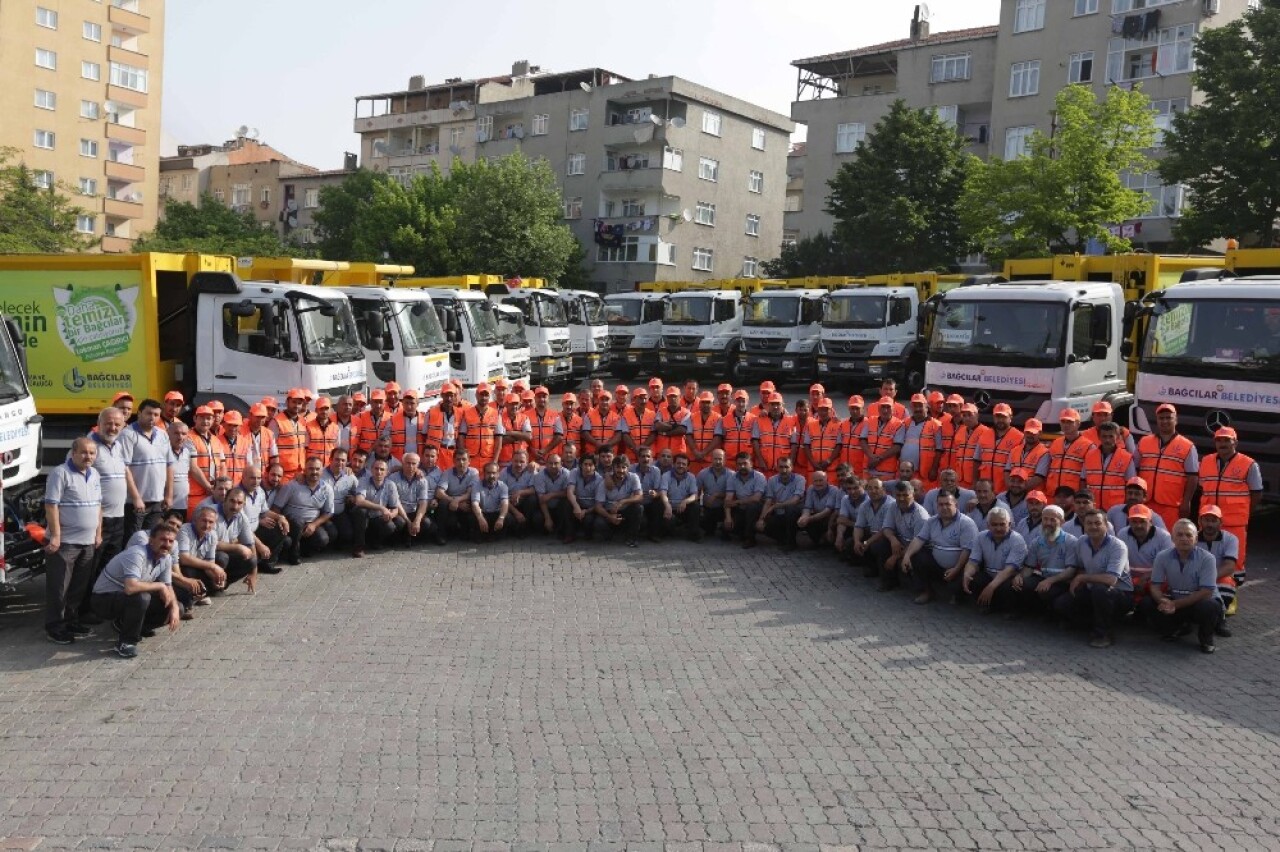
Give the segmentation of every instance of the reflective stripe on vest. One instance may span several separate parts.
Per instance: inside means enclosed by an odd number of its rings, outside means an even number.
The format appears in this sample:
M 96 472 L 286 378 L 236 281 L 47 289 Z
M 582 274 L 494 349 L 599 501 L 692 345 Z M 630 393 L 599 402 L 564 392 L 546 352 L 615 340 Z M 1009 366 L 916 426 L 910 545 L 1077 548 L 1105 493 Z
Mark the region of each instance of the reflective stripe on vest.
M 313 420 L 307 424 L 307 448 L 308 454 L 320 457 L 327 465 L 333 450 L 337 449 L 340 431 L 338 424 L 331 419 L 326 426 L 321 427 L 317 421 Z
M 1220 456 L 1216 453 L 1208 456 L 1202 461 L 1200 471 L 1200 485 L 1203 490 L 1201 505 L 1215 504 L 1223 511 L 1223 524 L 1233 528 L 1246 526 L 1250 517 L 1252 501 L 1247 478 L 1254 460 L 1241 453 L 1236 453 L 1224 466 L 1220 466 Z M 1241 546 L 1243 551 L 1244 542 L 1242 537 Z
M 1054 441 L 1049 453 L 1050 458 L 1049 471 L 1046 481 L 1046 496 L 1052 499 L 1053 493 L 1063 485 L 1071 487 L 1073 491 L 1080 489 L 1083 484 L 1083 467 L 1085 455 L 1092 444 L 1080 434 L 1070 445 L 1066 444 L 1065 436 L 1061 436 Z
M 1087 486 L 1093 491 L 1096 505 L 1104 511 L 1124 503 L 1126 479 L 1126 473 L 1132 461 L 1132 455 L 1118 445 L 1109 458 L 1104 460 L 1101 448 L 1093 445 L 1086 454 L 1083 471 Z
M 690 428 L 685 437 L 692 442 L 694 449 L 698 452 L 704 452 L 708 449 L 715 437 L 715 429 L 721 418 L 713 411 L 704 420 L 700 411 L 694 411 L 691 416 Z
M 1153 434 L 1145 436 L 1138 442 L 1139 467 L 1137 473 L 1146 480 L 1148 487 L 1148 499 L 1153 503 L 1165 506 L 1180 506 L 1184 498 L 1188 474 L 1185 469 L 1187 460 L 1194 449 L 1193 443 L 1186 437 L 1176 434 L 1162 447 L 1159 437 Z
M 728 462 L 732 463 L 741 452 L 752 453 L 752 435 L 755 422 L 754 416 L 748 413 L 743 415 L 739 424 L 736 412 L 722 419 L 724 436 L 724 442 L 723 446 Z
M 767 416 L 756 419 L 756 425 L 760 432 L 760 452 L 764 468 L 770 472 L 776 471 L 778 460 L 791 454 L 794 428 L 794 416 L 783 415 L 776 421 Z
M 815 464 L 820 464 L 828 460 L 832 453 L 841 442 L 842 425 L 836 418 L 830 417 L 824 426 L 817 418 L 810 420 L 807 424 L 807 433 L 809 440 L 809 452 Z
M 474 406 L 466 409 L 461 416 L 466 426 L 466 432 L 463 436 L 463 444 L 474 462 L 478 460 L 484 462 L 494 460 L 496 445 L 496 430 L 498 423 L 498 412 L 490 405 L 482 415 Z

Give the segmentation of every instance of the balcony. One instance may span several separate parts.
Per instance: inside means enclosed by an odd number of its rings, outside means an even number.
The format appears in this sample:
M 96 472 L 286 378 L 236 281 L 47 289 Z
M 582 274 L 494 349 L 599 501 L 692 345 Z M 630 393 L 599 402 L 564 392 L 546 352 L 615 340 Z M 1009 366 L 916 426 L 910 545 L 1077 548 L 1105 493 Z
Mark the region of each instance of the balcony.
M 651 190 L 661 189 L 664 181 L 664 169 L 659 165 L 645 168 L 629 169 L 623 169 L 601 172 L 598 181 L 600 189 L 605 192 Z
M 464 108 L 445 108 L 403 113 L 390 113 L 378 116 L 366 117 L 358 117 L 354 120 L 353 129 L 355 133 L 362 134 L 404 127 L 433 126 L 455 122 L 475 120 L 476 114 L 474 104 Z
M 131 66 L 136 68 L 149 69 L 149 56 L 145 54 L 136 52 L 116 45 L 110 45 L 108 48 L 108 57 L 109 61 L 116 62 Z
M 146 145 L 146 134 L 145 130 L 108 121 L 106 125 L 106 135 L 109 140 L 113 140 L 133 145 Z
M 640 123 L 624 123 L 607 126 L 602 130 L 604 144 L 610 146 L 641 146 L 653 143 L 666 144 L 668 133 L 668 128 L 664 126 L 656 126 L 648 121 Z
M 108 235 L 102 238 L 101 248 L 104 253 L 128 253 L 132 251 L 133 245 L 133 238 Z
M 150 18 L 144 15 L 123 8 L 113 4 L 108 8 L 108 19 L 113 27 L 135 34 L 143 34 L 150 32 Z
M 120 104 L 124 104 L 136 108 L 146 108 L 148 104 L 148 97 L 147 93 L 109 84 L 107 91 L 108 99 Z
M 129 219 L 140 219 L 143 214 L 143 205 L 139 202 L 124 201 L 120 199 L 104 198 L 104 213 L 108 216 Z
M 129 183 L 140 182 L 145 179 L 145 171 L 143 167 L 108 159 L 104 164 L 104 173 L 108 178 Z

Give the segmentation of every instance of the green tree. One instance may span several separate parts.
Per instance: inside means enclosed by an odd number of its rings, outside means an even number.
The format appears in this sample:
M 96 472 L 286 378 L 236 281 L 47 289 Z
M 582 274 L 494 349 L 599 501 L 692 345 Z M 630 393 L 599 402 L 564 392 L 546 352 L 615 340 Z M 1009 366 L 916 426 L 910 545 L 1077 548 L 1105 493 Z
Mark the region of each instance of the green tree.
M 1202 96 L 1202 101 L 1174 118 L 1172 129 L 1164 135 L 1165 155 L 1158 168 L 1166 184 L 1184 184 L 1190 193 L 1188 203 L 1175 225 L 1175 236 L 1187 246 L 1201 246 L 1219 237 L 1236 236 L 1244 246 L 1280 246 L 1277 221 L 1280 216 L 1280 183 L 1277 162 L 1280 157 L 1280 60 L 1280 1 L 1267 0 L 1226 25 L 1203 30 L 1196 40 L 1194 84 Z
M 851 266 L 840 271 L 847 274 L 878 273 L 948 267 L 965 251 L 956 206 L 970 165 L 961 136 L 930 112 L 911 108 L 898 99 L 832 180 L 826 210 L 835 217 L 834 240 L 846 248 L 844 253 Z
M 766 261 L 762 265 L 763 274 L 769 278 L 795 278 L 811 276 L 832 276 L 850 274 L 853 262 L 835 240 L 823 231 L 815 235 L 803 238 L 791 244 L 784 245 L 778 258 Z
M 56 253 L 86 250 L 97 244 L 98 240 L 76 231 L 77 217 L 86 212 L 71 202 L 68 195 L 69 189 L 60 184 L 44 189 L 36 186 L 32 172 L 23 162 L 11 162 L 20 152 L 12 148 L 0 148 L 0 253 Z
M 198 205 L 187 202 L 172 202 L 166 205 L 163 218 L 157 223 L 155 230 L 143 235 L 135 241 L 134 250 L 140 252 L 194 252 L 243 256 L 290 256 L 298 253 L 300 247 L 283 243 L 273 229 L 258 222 L 250 212 L 235 212 L 210 194 L 204 194 Z
M 1036 132 L 1029 139 L 1026 155 L 1009 160 L 974 161 L 960 201 L 961 221 L 969 240 L 992 258 L 1082 252 L 1090 239 L 1097 239 L 1115 252 L 1129 249 L 1129 241 L 1112 235 L 1107 227 L 1141 215 L 1151 203 L 1142 192 L 1126 188 L 1123 173 L 1143 173 L 1153 166 L 1144 152 L 1154 141 L 1155 127 L 1149 99 L 1139 90 L 1127 91 L 1113 86 L 1100 102 L 1088 86 L 1070 85 L 1059 92 L 1055 100 L 1055 130 L 1052 137 Z
M 578 240 L 574 239 L 570 255 L 566 263 L 565 271 L 555 282 L 558 287 L 565 289 L 583 290 L 590 289 L 591 280 L 585 265 L 588 259 L 588 254 L 586 249 Z

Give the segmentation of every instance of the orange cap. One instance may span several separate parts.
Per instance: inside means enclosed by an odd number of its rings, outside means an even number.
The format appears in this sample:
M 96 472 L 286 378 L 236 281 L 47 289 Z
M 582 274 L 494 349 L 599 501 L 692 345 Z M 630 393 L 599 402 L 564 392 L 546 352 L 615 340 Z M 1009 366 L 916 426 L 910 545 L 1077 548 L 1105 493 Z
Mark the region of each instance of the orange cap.
M 972 403 L 967 403 L 961 406 L 962 413 L 971 413 L 975 415 L 979 413 L 976 405 Z
M 1010 470 L 1009 477 L 1019 477 L 1025 481 L 1030 477 L 1031 473 L 1026 467 L 1017 467 Z
M 1237 431 L 1233 428 L 1228 426 L 1217 429 L 1212 436 L 1216 439 L 1223 438 L 1234 440 L 1238 440 Z
M 1156 407 L 1155 411 L 1157 415 L 1165 411 L 1168 411 L 1176 415 L 1177 411 L 1176 407 L 1170 403 L 1162 403 Z
M 221 400 L 215 399 L 210 401 L 207 405 L 213 412 L 218 413 L 225 411 L 225 406 Z
M 1126 482 L 1126 487 L 1138 487 L 1146 491 L 1148 490 L 1148 483 L 1142 476 L 1132 476 Z
M 481 382 L 476 386 L 475 391 L 476 395 L 483 393 L 492 394 L 492 387 L 486 382 Z
M 863 407 L 865 403 L 863 397 L 855 394 L 849 397 L 848 402 L 849 407 Z
M 563 395 L 562 400 L 563 403 L 569 403 L 576 404 L 577 400 L 577 396 L 573 392 L 568 392 Z
M 195 412 L 195 416 L 213 416 L 214 412 L 206 405 L 201 405 L 196 408 Z
M 314 406 L 316 411 L 327 410 L 332 409 L 332 402 L 328 396 L 322 396 L 317 398 Z
M 1105 413 L 1109 414 L 1114 413 L 1111 404 L 1105 400 L 1101 400 L 1092 405 L 1092 413 L 1096 414 L 1099 413 Z
M 817 401 L 815 408 L 818 409 L 831 409 L 834 407 L 831 399 L 824 396 Z
M 418 392 L 412 388 L 404 390 L 401 394 L 401 399 L 409 399 L 418 400 L 419 396 Z
M 722 383 L 717 386 L 717 393 L 722 392 L 726 392 L 731 393 L 734 391 L 734 387 L 728 383 Z
M 1080 413 L 1073 408 L 1064 408 L 1059 414 L 1059 421 L 1080 421 Z
M 681 393 L 679 388 L 673 385 L 666 389 L 665 396 L 669 398 L 674 397 L 679 397 Z
M 1024 498 L 1028 501 L 1038 502 L 1042 504 L 1047 504 L 1048 502 L 1047 498 L 1044 492 L 1040 490 L 1035 490 L 1028 493 Z
M 383 389 L 374 389 L 370 392 L 369 397 L 370 401 L 377 400 L 381 400 L 385 401 L 386 397 L 386 391 Z
M 767 380 L 762 382 L 760 386 L 760 391 L 769 391 L 771 392 L 776 390 L 775 384 L 771 380 Z
M 525 389 L 520 392 L 519 396 L 521 401 L 533 401 L 535 396 L 532 390 Z
M 943 402 L 945 398 L 943 394 L 939 391 L 934 391 L 930 392 L 928 399 L 930 403 Z
M 1211 504 L 1200 506 L 1199 517 L 1212 516 L 1222 519 L 1223 517 L 1223 512 L 1218 506 Z
M 993 407 L 993 415 L 997 415 L 1012 416 L 1012 409 L 1007 403 L 999 403 Z
M 401 393 L 401 388 L 396 381 L 388 381 L 384 386 L 384 390 L 388 395 Z
M 810 386 L 809 391 L 812 395 L 815 391 L 820 395 L 825 394 L 825 387 L 819 383 L 815 383 Z
M 953 393 L 946 397 L 943 404 L 947 404 L 964 405 L 964 398 L 958 394 Z
M 1127 515 L 1130 518 L 1141 518 L 1150 520 L 1152 516 L 1152 512 L 1150 508 L 1142 504 L 1137 504 L 1129 508 Z
M 1028 418 L 1024 425 L 1023 430 L 1024 433 L 1040 434 L 1043 430 L 1043 425 L 1037 418 Z
M 173 401 L 184 402 L 184 396 L 180 391 L 172 390 L 165 394 L 164 399 L 166 401 Z
M 733 399 L 740 399 L 749 400 L 749 393 L 743 389 L 738 389 L 733 394 Z
M 924 395 L 920 393 L 915 393 L 910 398 L 910 402 L 914 404 L 915 403 L 928 404 L 928 400 Z
M 126 391 L 120 391 L 113 396 L 112 405 L 114 405 L 123 399 L 128 399 L 132 401 L 136 398 L 131 393 Z
M 698 401 L 703 402 L 715 402 L 715 395 L 709 391 L 702 391 L 698 396 Z
M 535 388 L 532 392 L 535 396 L 539 395 L 550 396 L 550 390 L 545 386 L 541 385 Z
M 366 402 L 366 395 L 362 392 L 357 392 L 352 395 L 352 402 Z
M 243 420 L 242 416 L 239 411 L 232 409 L 234 410 L 226 411 L 223 417 L 223 422 L 234 426 L 242 424 Z
M 263 403 L 256 403 L 249 408 L 249 415 L 252 417 L 266 417 L 270 415 L 267 408 Z

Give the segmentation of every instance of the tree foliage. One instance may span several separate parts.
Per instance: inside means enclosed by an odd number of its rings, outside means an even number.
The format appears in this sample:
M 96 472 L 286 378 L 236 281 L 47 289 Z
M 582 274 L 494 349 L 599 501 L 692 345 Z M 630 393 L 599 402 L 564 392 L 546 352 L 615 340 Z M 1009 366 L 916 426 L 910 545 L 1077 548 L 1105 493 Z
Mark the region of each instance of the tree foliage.
M 1101 241 L 1112 251 L 1128 250 L 1129 241 L 1111 234 L 1107 227 L 1141 215 L 1151 203 L 1142 192 L 1126 188 L 1123 174 L 1147 172 L 1153 165 L 1144 152 L 1154 141 L 1155 127 L 1149 100 L 1141 91 L 1111 88 L 1100 102 L 1088 86 L 1072 85 L 1060 90 L 1055 100 L 1055 130 L 1051 137 L 1035 131 L 1029 140 L 1026 155 L 1009 160 L 993 158 L 985 163 L 974 159 L 960 202 L 961 222 L 971 241 L 991 258 L 1081 252 L 1091 238 Z
M 299 246 L 284 243 L 273 229 L 258 222 L 251 212 L 239 212 L 232 210 L 211 194 L 203 194 L 198 205 L 187 202 L 171 202 L 166 205 L 163 218 L 157 223 L 155 230 L 141 236 L 134 244 L 134 250 L 140 252 L 194 252 L 243 256 L 296 256 L 303 251 Z
M 20 152 L 12 148 L 0 148 L 0 253 L 57 253 L 88 250 L 99 240 L 76 231 L 77 217 L 87 212 L 70 201 L 68 187 L 58 184 L 46 189 L 35 186 L 33 173 L 21 162 L 11 162 Z
M 414 266 L 420 275 L 433 276 L 483 273 L 559 280 L 582 262 L 577 240 L 562 222 L 562 196 L 549 165 L 516 154 L 493 161 L 482 160 L 470 165 L 457 160 L 447 175 L 438 168 L 417 176 L 406 186 L 383 175 L 361 170 L 339 186 L 322 188 L 315 220 L 322 253 L 332 259 L 376 261 L 385 259 Z
M 791 244 L 784 245 L 778 258 L 766 261 L 762 265 L 763 274 L 769 278 L 796 278 L 812 276 L 833 276 L 851 274 L 852 262 L 833 238 L 823 231 L 815 235 L 803 238 Z
M 1185 245 L 1200 246 L 1220 237 L 1236 236 L 1244 246 L 1280 246 L 1280 168 L 1280 114 L 1275 107 L 1280 101 L 1280 1 L 1265 0 L 1257 7 L 1223 26 L 1203 30 L 1195 42 L 1195 84 L 1204 100 L 1176 117 L 1164 138 L 1166 153 L 1159 166 L 1160 173 L 1166 184 L 1184 184 L 1189 190 L 1189 202 L 1175 226 L 1175 234 Z
M 953 128 L 928 111 L 912 109 L 898 99 L 832 180 L 826 210 L 836 218 L 832 238 L 842 247 L 849 266 L 841 274 L 860 274 L 950 267 L 965 250 L 956 204 L 972 160 L 964 154 L 964 141 Z

